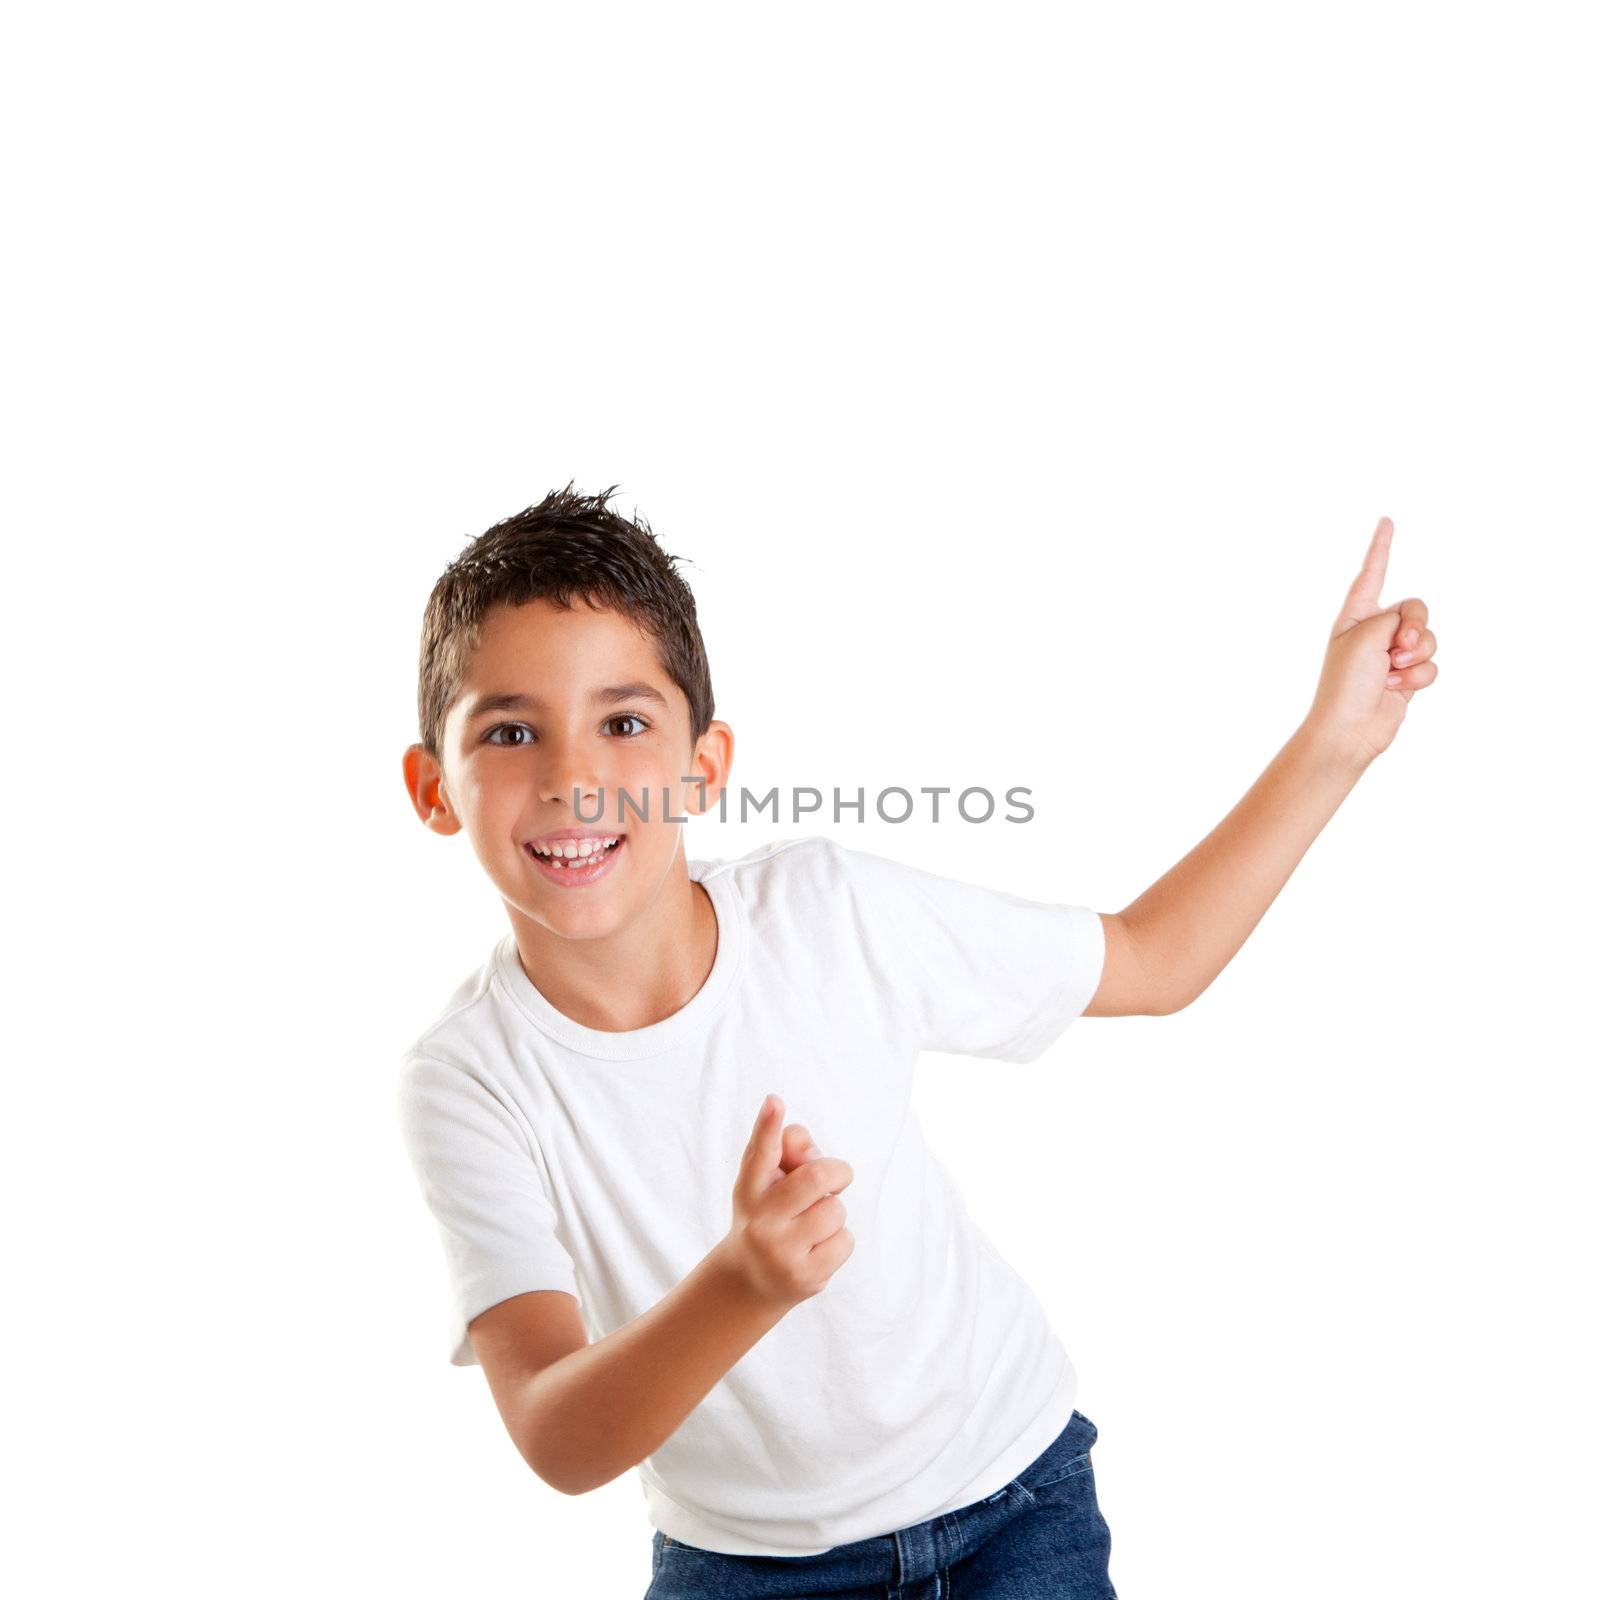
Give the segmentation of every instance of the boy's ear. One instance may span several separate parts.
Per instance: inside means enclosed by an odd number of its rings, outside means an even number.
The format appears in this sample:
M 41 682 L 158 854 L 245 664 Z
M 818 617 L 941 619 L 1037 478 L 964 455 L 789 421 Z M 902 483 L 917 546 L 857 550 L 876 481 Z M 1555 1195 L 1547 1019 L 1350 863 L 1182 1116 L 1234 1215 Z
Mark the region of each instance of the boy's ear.
M 688 813 L 705 814 L 714 807 L 726 786 L 733 759 L 734 736 L 731 727 L 725 722 L 713 720 L 697 742 L 692 753 L 690 766 L 684 775 L 686 792 L 683 809 Z
M 449 803 L 443 782 L 443 772 L 437 760 L 420 744 L 413 744 L 406 749 L 403 759 L 403 771 L 407 792 L 418 815 L 429 828 L 442 835 L 454 835 L 462 826 Z

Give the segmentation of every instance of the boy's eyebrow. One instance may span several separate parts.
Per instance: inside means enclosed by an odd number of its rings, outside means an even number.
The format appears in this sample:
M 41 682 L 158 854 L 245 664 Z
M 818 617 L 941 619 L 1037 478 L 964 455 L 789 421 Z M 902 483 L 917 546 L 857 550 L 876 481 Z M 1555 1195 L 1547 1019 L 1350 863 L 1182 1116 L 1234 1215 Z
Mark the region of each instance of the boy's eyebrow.
M 502 710 L 543 710 L 545 704 L 537 697 L 515 692 L 501 692 L 482 695 L 468 708 L 467 721 L 472 722 L 485 715 Z M 635 682 L 593 690 L 589 698 L 597 705 L 615 704 L 629 700 L 651 700 L 665 710 L 670 708 L 667 699 L 648 683 Z

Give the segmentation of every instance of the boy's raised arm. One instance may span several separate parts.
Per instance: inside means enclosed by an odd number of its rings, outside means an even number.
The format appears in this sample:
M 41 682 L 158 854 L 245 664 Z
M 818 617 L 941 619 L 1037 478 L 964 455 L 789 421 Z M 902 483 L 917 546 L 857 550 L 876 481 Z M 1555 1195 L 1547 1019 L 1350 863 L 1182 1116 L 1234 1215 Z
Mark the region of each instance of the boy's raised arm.
M 1312 708 L 1257 781 L 1221 823 L 1174 867 L 1120 913 L 1106 917 L 1105 971 L 1085 1015 L 1169 1014 L 1196 999 L 1240 949 L 1309 847 L 1372 760 L 1387 749 L 1398 731 L 1412 694 L 1435 681 L 1435 640 L 1424 601 L 1415 597 L 1385 608 L 1379 601 L 1394 526 L 1387 517 L 1380 519 L 1363 564 L 1335 621 Z

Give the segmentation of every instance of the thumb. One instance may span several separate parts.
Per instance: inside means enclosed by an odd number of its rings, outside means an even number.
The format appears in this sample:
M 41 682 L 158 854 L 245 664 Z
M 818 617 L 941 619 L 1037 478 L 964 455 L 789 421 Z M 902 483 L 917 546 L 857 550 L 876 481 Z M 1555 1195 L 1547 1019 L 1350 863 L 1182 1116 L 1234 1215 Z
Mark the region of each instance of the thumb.
M 1399 627 L 1401 612 L 1397 605 L 1380 611 L 1355 624 L 1346 631 L 1354 635 L 1353 643 L 1364 649 L 1387 650 L 1392 646 Z
M 820 1157 L 821 1153 L 804 1124 L 792 1123 L 782 1130 L 779 1164 L 785 1175 L 809 1161 Z

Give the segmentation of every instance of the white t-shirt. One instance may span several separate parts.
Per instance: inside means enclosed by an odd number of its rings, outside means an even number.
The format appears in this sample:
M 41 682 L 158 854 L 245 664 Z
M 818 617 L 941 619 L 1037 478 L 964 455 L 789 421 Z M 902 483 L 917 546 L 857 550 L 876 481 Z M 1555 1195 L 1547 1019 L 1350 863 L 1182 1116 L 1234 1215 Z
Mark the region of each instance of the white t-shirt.
M 771 843 L 739 859 L 687 863 L 709 894 L 719 923 L 714 966 L 700 991 L 679 1012 L 635 1032 L 593 1031 L 554 1009 L 525 974 L 509 931 L 405 1055 L 398 1100 L 406 1146 L 444 1243 L 450 1290 L 448 1349 L 453 1365 L 476 1364 L 465 1325 L 487 1308 L 521 1292 L 555 1288 L 575 1293 L 591 1341 L 655 1305 L 729 1230 L 733 1181 L 764 1095 L 782 1095 L 785 1122 L 803 1122 L 823 1154 L 848 1160 L 855 1176 L 841 1195 L 855 1248 L 820 1293 L 799 1304 L 739 1360 L 640 1469 L 650 1522 L 670 1537 L 722 1553 L 803 1556 L 917 1523 L 995 1493 L 1053 1441 L 1073 1413 L 1077 1377 L 1036 1296 L 969 1216 L 952 1178 L 926 1145 L 910 1096 L 918 1051 L 961 1053 L 1023 1064 L 1037 1059 L 1093 999 L 1105 957 L 1103 923 L 1085 906 L 1042 903 L 926 872 L 818 836 Z

